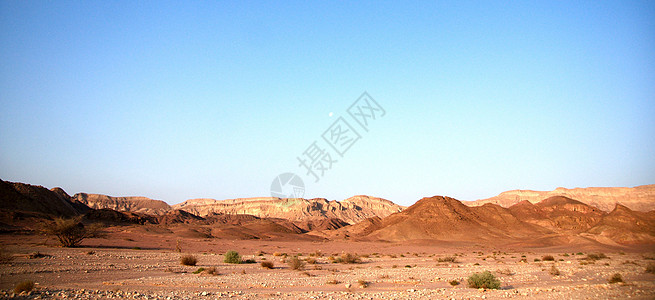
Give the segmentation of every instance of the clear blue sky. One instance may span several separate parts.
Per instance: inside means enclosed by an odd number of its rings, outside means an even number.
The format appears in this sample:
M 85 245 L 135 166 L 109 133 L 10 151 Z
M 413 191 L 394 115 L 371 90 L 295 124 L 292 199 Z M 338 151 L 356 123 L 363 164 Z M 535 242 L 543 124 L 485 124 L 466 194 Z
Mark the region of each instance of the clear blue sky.
M 71 194 L 83 192 L 121 196 L 140 195 L 175 203 L 199 196 L 220 199 L 270 195 L 271 182 L 279 173 L 292 172 L 304 178 L 307 196 L 340 200 L 358 194 L 376 195 L 407 206 L 424 196 L 447 195 L 466 201 L 489 197 L 510 189 L 550 190 L 557 187 L 632 186 L 655 183 L 655 1 L 530 1 L 505 5 L 494 1 L 329 3 L 317 1 L 250 2 L 194 1 L 0 1 L 0 179 L 63 188 Z M 370 130 L 345 153 L 317 183 L 299 165 L 297 158 L 339 117 L 352 121 L 345 110 L 366 90 L 387 112 L 370 125 Z

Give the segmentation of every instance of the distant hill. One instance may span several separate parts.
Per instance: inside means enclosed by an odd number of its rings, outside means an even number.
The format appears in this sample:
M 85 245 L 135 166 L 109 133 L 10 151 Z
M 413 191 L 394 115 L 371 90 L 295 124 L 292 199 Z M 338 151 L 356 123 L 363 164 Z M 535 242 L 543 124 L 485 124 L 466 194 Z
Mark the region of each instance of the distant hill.
M 515 190 L 504 192 L 494 197 L 473 201 L 465 201 L 464 204 L 471 206 L 479 206 L 489 203 L 496 204 L 506 208 L 525 200 L 534 204 L 551 197 L 558 196 L 562 196 L 582 202 L 600 209 L 606 212 L 612 211 L 615 207 L 617 203 L 623 205 L 632 210 L 645 212 L 655 210 L 655 184 L 650 185 L 645 185 L 632 188 L 624 187 L 597 187 L 566 189 L 561 187 L 551 191 Z

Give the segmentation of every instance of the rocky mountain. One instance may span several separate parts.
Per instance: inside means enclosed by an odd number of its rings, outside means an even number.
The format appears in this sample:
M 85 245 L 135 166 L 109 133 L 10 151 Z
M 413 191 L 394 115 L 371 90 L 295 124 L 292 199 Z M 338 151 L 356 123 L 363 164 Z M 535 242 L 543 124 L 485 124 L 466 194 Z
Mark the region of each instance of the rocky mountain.
M 154 215 L 163 215 L 172 209 L 166 202 L 159 200 L 155 200 L 144 197 L 115 197 L 99 194 L 78 193 L 73 196 L 73 200 L 84 204 L 94 209 L 112 209 L 112 210 L 129 212 L 142 213 Z
M 9 212 L 24 212 L 37 213 L 54 216 L 70 217 L 82 214 L 90 209 L 85 205 L 71 201 L 71 197 L 61 188 L 54 188 L 50 190 L 44 187 L 21 183 L 17 183 L 0 180 L 0 209 Z
M 480 206 L 490 202 L 507 208 L 525 200 L 534 204 L 551 197 L 558 196 L 562 196 L 582 202 L 600 209 L 606 212 L 612 211 L 615 207 L 617 203 L 636 211 L 648 212 L 655 209 L 655 184 L 651 185 L 644 185 L 631 188 L 625 187 L 597 187 L 566 189 L 561 187 L 551 191 L 515 190 L 504 192 L 495 197 L 473 201 L 465 201 L 464 203 L 469 206 Z
M 523 201 L 509 208 L 510 213 L 522 221 L 541 226 L 554 232 L 563 233 L 579 233 L 587 231 L 600 221 L 606 213 L 597 208 L 569 198 L 560 196 L 554 196 L 534 204 L 527 201 Z
M 393 213 L 402 211 L 402 207 L 384 199 L 366 196 L 356 196 L 340 201 L 329 201 L 323 198 L 309 199 L 285 199 L 269 197 L 220 200 L 208 199 L 192 199 L 173 206 L 174 209 L 181 209 L 199 216 L 205 216 L 212 213 L 227 214 L 245 214 L 265 218 L 280 218 L 295 222 L 301 222 L 315 220 L 339 219 L 346 223 L 353 224 L 374 216 L 385 217 Z
M 655 244 L 655 213 L 634 211 L 625 206 L 618 204 L 612 212 L 608 213 L 587 204 L 565 197 L 557 196 L 548 198 L 535 204 L 525 200 L 507 209 L 495 204 L 487 203 L 481 206 L 467 206 L 455 199 L 441 196 L 436 196 L 422 199 L 403 211 L 381 219 L 369 219 L 357 224 L 339 229 L 329 236 L 336 238 L 351 237 L 390 241 L 425 240 L 463 242 L 510 243 L 537 246 L 552 246 L 564 243 L 598 243 L 607 245 L 648 244 Z
M 546 231 L 536 226 L 521 221 L 512 215 L 508 209 L 492 204 L 476 207 L 469 207 L 450 197 L 436 196 L 435 197 L 423 198 L 405 210 L 382 219 L 380 223 L 376 225 L 377 229 L 372 230 L 367 236 L 378 239 L 391 241 L 406 240 L 418 240 L 423 239 L 447 241 L 470 241 L 495 240 L 502 238 L 516 238 L 527 237 L 542 234 Z M 368 226 L 364 227 L 364 231 L 371 231 L 371 222 L 367 222 Z

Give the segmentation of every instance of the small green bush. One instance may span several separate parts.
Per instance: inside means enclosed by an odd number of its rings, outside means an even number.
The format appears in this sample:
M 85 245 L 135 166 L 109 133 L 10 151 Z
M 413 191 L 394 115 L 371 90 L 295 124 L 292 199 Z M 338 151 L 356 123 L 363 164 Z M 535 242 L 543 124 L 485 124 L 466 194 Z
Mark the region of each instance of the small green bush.
M 26 280 L 17 284 L 14 289 L 14 293 L 18 294 L 22 292 L 27 292 L 31 291 L 34 287 L 35 285 L 33 281 L 31 280 Z
M 500 282 L 490 271 L 485 271 L 481 273 L 475 273 L 468 278 L 468 283 L 469 287 L 473 288 L 496 289 L 500 289 Z
M 621 274 L 618 273 L 614 273 L 608 280 L 608 282 L 611 284 L 615 283 L 624 282 L 622 278 Z
M 197 259 L 195 256 L 191 255 L 184 255 L 180 258 L 180 262 L 182 265 L 191 266 L 195 266 L 197 263 Z
M 206 270 L 204 269 L 206 268 L 201 267 L 199 268 L 195 271 L 194 270 L 193 274 L 198 274 Z
M 236 264 L 240 264 L 242 261 L 241 262 L 241 257 L 238 252 L 231 250 L 227 252 L 226 252 L 224 256 L 224 263 Z

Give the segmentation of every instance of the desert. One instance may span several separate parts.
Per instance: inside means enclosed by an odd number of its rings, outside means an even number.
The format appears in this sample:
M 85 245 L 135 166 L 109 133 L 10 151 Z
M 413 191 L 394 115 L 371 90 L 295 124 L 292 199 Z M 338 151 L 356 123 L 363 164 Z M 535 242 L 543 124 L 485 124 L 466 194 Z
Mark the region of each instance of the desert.
M 190 205 L 171 206 L 142 198 L 69 195 L 61 189 L 2 181 L 2 195 L 0 297 L 23 299 L 84 299 L 119 298 L 142 299 L 211 299 L 220 298 L 253 299 L 486 299 L 512 298 L 535 299 L 614 299 L 619 298 L 652 299 L 655 295 L 655 220 L 653 212 L 634 211 L 618 202 L 610 212 L 563 196 L 555 196 L 535 202 L 522 201 L 506 208 L 493 204 L 480 205 L 442 196 L 427 197 L 406 208 L 380 198 L 361 196 L 343 202 L 320 199 L 265 199 L 203 201 L 199 215 L 185 211 Z M 99 230 L 66 248 L 48 228 L 57 227 L 57 220 L 76 220 L 74 224 Z M 21 291 L 17 287 L 26 282 L 34 284 L 29 290 Z M 490 276 L 476 287 L 474 276 Z M 90 207 L 88 199 L 100 199 Z M 652 201 L 652 192 L 644 201 Z

